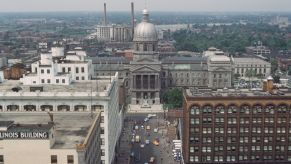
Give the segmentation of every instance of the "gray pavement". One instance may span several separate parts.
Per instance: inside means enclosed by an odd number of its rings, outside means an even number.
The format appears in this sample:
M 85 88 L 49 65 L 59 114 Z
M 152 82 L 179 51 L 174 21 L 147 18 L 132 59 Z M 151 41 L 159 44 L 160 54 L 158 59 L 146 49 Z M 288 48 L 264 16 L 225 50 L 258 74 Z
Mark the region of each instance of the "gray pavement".
M 136 113 L 128 113 L 124 125 L 124 129 L 123 134 L 121 138 L 121 142 L 119 152 L 118 164 L 143 164 L 149 161 L 151 157 L 155 157 L 155 164 L 179 164 L 175 162 L 172 156 L 172 145 L 168 142 L 169 140 L 166 135 L 167 133 L 167 128 L 165 122 L 163 118 L 163 114 L 157 114 L 157 117 L 151 118 L 148 122 L 144 123 L 144 119 L 148 114 Z M 132 138 L 135 138 L 136 135 L 140 136 L 141 140 L 140 142 L 131 142 Z M 154 145 L 153 142 L 157 137 L 159 140 L 159 146 Z M 145 139 L 146 140 L 150 140 L 150 144 L 145 144 Z M 157 133 L 154 132 L 154 128 L 159 128 Z M 132 152 L 134 153 L 134 157 L 129 157 Z M 135 125 L 138 125 L 138 130 L 134 129 Z M 146 126 L 150 126 L 150 130 L 146 130 Z M 144 144 L 144 148 L 141 148 L 141 144 Z M 145 128 L 140 128 L 142 124 Z

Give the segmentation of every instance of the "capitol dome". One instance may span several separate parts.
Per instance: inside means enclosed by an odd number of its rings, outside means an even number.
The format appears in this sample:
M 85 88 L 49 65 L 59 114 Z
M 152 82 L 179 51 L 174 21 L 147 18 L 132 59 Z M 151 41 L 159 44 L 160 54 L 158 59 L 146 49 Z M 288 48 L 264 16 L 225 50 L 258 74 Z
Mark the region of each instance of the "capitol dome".
M 133 41 L 138 42 L 154 42 L 158 41 L 158 37 L 157 32 L 155 26 L 151 23 L 149 21 L 149 17 L 148 10 L 144 9 L 143 12 L 143 18 L 142 22 L 137 25 L 135 29 L 134 36 L 134 37 Z

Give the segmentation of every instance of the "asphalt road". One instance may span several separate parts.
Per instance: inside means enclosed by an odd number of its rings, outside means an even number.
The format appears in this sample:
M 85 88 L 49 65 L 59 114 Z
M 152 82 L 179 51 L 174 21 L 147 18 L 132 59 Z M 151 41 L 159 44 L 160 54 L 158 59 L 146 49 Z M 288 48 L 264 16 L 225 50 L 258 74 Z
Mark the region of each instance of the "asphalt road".
M 149 162 L 150 158 L 153 157 L 155 158 L 155 164 L 178 164 L 173 160 L 172 153 L 172 146 L 167 141 L 167 136 L 166 138 L 167 130 L 163 117 L 163 114 L 161 114 L 156 117 L 151 118 L 148 122 L 144 123 L 144 119 L 148 114 L 142 114 L 136 113 L 138 114 L 127 114 L 126 120 L 128 120 L 124 122 L 124 127 L 121 145 L 123 148 L 127 146 L 129 151 L 121 150 L 124 156 L 128 156 L 130 162 L 126 163 L 135 164 L 143 164 Z M 132 138 L 135 138 L 136 135 L 139 135 L 141 140 L 140 142 L 131 142 Z M 154 145 L 152 141 L 157 138 L 158 138 L 160 142 L 159 146 Z M 150 140 L 150 144 L 145 144 L 145 139 L 146 140 Z M 154 132 L 154 128 L 159 128 L 157 133 Z M 134 151 L 134 157 L 129 157 L 129 156 Z M 150 130 L 146 130 L 146 126 L 150 126 Z M 138 130 L 135 130 L 135 125 L 138 125 Z M 144 144 L 144 148 L 141 148 L 140 144 Z M 126 164 L 120 161 L 117 163 Z M 142 124 L 145 128 L 140 128 Z M 147 132 L 150 132 L 148 137 Z

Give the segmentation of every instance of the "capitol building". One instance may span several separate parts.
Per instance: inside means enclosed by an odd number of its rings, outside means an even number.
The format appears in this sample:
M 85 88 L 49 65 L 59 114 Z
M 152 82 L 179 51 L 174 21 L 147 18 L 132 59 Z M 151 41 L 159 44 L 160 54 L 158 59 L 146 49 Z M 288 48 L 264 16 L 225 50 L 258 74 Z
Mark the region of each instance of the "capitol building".
M 261 72 L 264 77 L 270 76 L 271 64 L 257 58 L 256 64 L 245 64 L 244 60 L 237 60 L 226 55 L 221 51 L 215 48 L 210 48 L 206 51 L 201 56 L 185 57 L 178 56 L 165 58 L 160 58 L 157 48 L 158 48 L 158 35 L 154 24 L 150 23 L 149 14 L 148 10 L 146 8 L 143 12 L 143 17 L 141 23 L 137 24 L 135 28 L 133 40 L 133 60 L 130 61 L 123 57 L 98 57 L 92 58 L 92 64 L 94 68 L 93 72 L 95 77 L 106 75 L 110 75 L 115 72 L 119 72 L 119 77 L 122 81 L 127 91 L 128 102 L 132 105 L 147 108 L 157 105 L 160 105 L 162 93 L 167 89 L 177 87 L 185 87 L 208 88 L 216 89 L 231 88 L 234 74 L 244 74 L 244 72 L 235 72 L 239 69 L 244 71 L 253 69 L 257 71 L 257 67 L 262 67 Z M 247 61 L 253 61 L 249 57 Z M 242 65 L 239 61 L 243 62 Z

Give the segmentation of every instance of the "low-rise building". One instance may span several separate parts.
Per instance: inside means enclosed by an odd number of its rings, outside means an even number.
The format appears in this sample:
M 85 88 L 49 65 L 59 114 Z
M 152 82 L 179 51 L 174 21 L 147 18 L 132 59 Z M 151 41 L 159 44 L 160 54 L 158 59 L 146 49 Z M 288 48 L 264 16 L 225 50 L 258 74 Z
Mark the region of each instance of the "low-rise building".
M 259 77 L 264 78 L 270 76 L 271 72 L 271 63 L 270 63 L 258 58 L 233 58 L 234 75 L 235 75 L 238 77 L 247 79 L 249 77 L 248 73 L 252 73 L 253 78 Z

